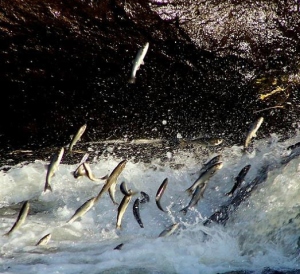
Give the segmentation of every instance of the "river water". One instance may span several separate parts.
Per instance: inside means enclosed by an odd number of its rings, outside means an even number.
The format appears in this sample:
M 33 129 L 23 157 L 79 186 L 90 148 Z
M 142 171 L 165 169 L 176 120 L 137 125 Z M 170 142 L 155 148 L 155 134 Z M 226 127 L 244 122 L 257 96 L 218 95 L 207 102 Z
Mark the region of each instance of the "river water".
M 300 132 L 290 139 L 285 141 L 280 141 L 280 136 L 273 134 L 268 138 L 254 140 L 252 152 L 244 153 L 239 145 L 221 147 L 217 149 L 204 148 L 196 145 L 188 150 L 165 148 L 165 157 L 154 157 L 148 162 L 127 158 L 123 151 L 123 157 L 115 156 L 120 144 L 110 144 L 108 155 L 90 145 L 88 151 L 98 155 L 87 160 L 95 176 L 100 177 L 111 173 L 120 161 L 126 159 L 127 164 L 117 180 L 116 199 L 119 204 L 123 196 L 119 188 L 120 183 L 125 181 L 128 187 L 138 193 L 133 196 L 123 217 L 121 230 L 116 228 L 117 209 L 107 193 L 84 215 L 72 223 L 66 223 L 81 205 L 99 192 L 103 185 L 102 181 L 94 182 L 83 176 L 76 180 L 71 173 L 77 168 L 77 164 L 68 164 L 63 158 L 57 171 L 51 182 L 53 192 L 43 192 L 48 162 L 40 159 L 11 166 L 9 170 L 2 169 L 0 174 L 1 218 L 0 235 L 7 233 L 14 223 L 24 201 L 29 201 L 30 205 L 29 213 L 23 225 L 8 236 L 0 236 L 1 256 L 1 273 L 85 273 L 224 273 L 232 271 L 247 273 L 274 273 L 269 269 L 283 271 L 299 269 L 299 199 L 300 191 L 299 182 L 300 162 L 297 150 L 286 150 L 291 145 L 300 141 Z M 250 195 L 229 211 L 229 218 L 224 225 L 216 222 L 206 225 L 202 223 L 223 205 L 230 205 L 231 198 L 225 195 L 233 186 L 235 178 L 243 167 L 249 164 L 251 168 L 245 177 L 241 187 L 245 187 L 252 182 L 254 178 L 262 176 L 260 172 L 262 167 L 268 167 L 267 178 L 254 188 L 248 191 Z M 203 197 L 196 206 L 190 208 L 185 216 L 180 210 L 186 206 L 190 199 L 185 191 L 197 178 L 204 163 L 216 155 L 222 155 L 223 167 L 212 176 Z M 140 191 L 147 193 L 150 198 L 149 203 L 140 203 L 140 215 L 145 228 L 140 227 L 133 214 L 133 203 L 137 197 L 141 197 Z M 161 204 L 166 213 L 159 210 L 155 202 L 156 193 L 164 178 L 168 178 L 168 185 L 161 199 Z M 173 234 L 165 237 L 158 237 L 163 230 L 175 223 L 180 224 Z M 36 246 L 37 241 L 50 232 L 52 237 L 46 246 Z M 120 249 L 114 248 L 123 243 Z M 239 188 L 234 195 L 239 195 Z

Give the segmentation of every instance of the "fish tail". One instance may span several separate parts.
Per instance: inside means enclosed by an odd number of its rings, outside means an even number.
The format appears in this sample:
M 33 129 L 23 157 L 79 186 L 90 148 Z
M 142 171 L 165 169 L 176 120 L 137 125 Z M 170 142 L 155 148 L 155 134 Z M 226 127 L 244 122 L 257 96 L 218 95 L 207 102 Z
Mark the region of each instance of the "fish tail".
M 48 183 L 49 184 L 45 184 L 44 191 L 45 192 L 48 190 L 52 192 L 52 188 L 50 184 Z
M 136 82 L 136 77 L 131 77 L 128 82 L 128 83 L 133 84 Z

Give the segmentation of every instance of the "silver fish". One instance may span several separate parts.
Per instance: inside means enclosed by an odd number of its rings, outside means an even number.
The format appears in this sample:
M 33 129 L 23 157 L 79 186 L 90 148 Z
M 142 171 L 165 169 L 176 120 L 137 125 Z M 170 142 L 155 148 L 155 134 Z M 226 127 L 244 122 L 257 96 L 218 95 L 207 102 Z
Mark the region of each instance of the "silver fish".
M 11 234 L 11 233 L 20 228 L 20 227 L 25 221 L 29 211 L 30 207 L 30 203 L 27 201 L 25 201 L 22 206 L 16 221 L 12 227 L 8 232 L 3 235 L 8 236 Z
M 165 237 L 169 236 L 178 228 L 179 224 L 180 223 L 176 223 L 172 224 L 172 225 L 168 227 L 160 233 L 158 237 Z
M 179 210 L 185 214 L 186 214 L 188 209 L 191 207 L 195 206 L 199 202 L 200 198 L 202 198 L 207 186 L 207 183 L 203 182 L 201 184 L 196 187 L 196 189 L 193 194 L 192 198 L 187 206 L 181 210 Z
M 81 126 L 77 133 L 74 135 L 68 149 L 68 153 L 71 153 L 73 148 L 73 147 L 81 137 L 85 131 L 87 127 L 87 124 L 83 124 L 85 125 Z
M 129 78 L 129 83 L 135 83 L 136 79 L 136 74 L 142 64 L 144 64 L 144 58 L 147 52 L 149 47 L 149 43 L 147 42 L 144 46 L 144 47 L 139 50 L 133 62 L 133 66 L 130 79 Z
M 264 119 L 265 118 L 261 117 L 257 119 L 251 126 L 247 134 L 246 139 L 244 145 L 244 149 L 247 149 L 250 143 L 252 138 L 256 137 L 256 133 L 261 125 L 263 123 Z
M 102 188 L 98 195 L 96 197 L 95 203 L 96 202 L 100 199 L 104 192 L 108 191 L 109 189 L 112 185 L 117 183 L 117 178 L 118 178 L 120 174 L 123 170 L 124 169 L 127 162 L 126 160 L 122 160 L 112 172 L 108 178 L 105 184 Z
M 192 194 L 197 187 L 198 186 L 203 183 L 204 183 L 210 179 L 215 173 L 215 172 L 223 167 L 223 163 L 222 162 L 218 162 L 207 169 L 201 173 L 197 180 L 193 183 L 193 185 L 186 190 L 189 194 L 190 195 Z
M 116 205 L 118 205 L 118 204 L 115 199 L 116 184 L 112 184 L 108 190 L 110 198 L 111 198 L 112 202 Z
M 143 227 L 144 229 L 144 226 L 140 216 L 139 208 L 140 200 L 141 199 L 137 198 L 134 203 L 133 206 L 133 214 L 136 220 L 142 229 Z
M 208 169 L 215 164 L 219 162 L 221 162 L 222 158 L 222 155 L 218 155 L 214 157 L 210 160 L 204 164 L 203 165 L 201 169 L 200 168 L 200 172 L 202 172 Z
M 107 176 L 102 177 L 100 178 L 96 178 L 93 174 L 91 169 L 88 163 L 86 161 L 85 163 L 84 161 L 83 166 L 85 170 L 85 175 L 92 181 L 98 181 L 107 179 Z
M 118 208 L 117 220 L 116 227 L 118 229 L 122 228 L 121 227 L 121 224 L 123 216 L 127 208 L 130 201 L 131 201 L 132 195 L 126 196 L 128 195 L 124 195 L 124 196 Z
M 235 179 L 236 182 L 235 183 L 231 190 L 227 193 L 226 194 L 226 195 L 231 197 L 236 189 L 240 186 L 249 170 L 251 166 L 252 165 L 246 165 L 239 173 L 237 177 Z
M 50 233 L 48 234 L 43 237 L 37 242 L 36 246 L 47 245 L 51 238 L 51 234 Z
M 46 176 L 46 180 L 44 188 L 44 192 L 48 190 L 52 191 L 52 189 L 50 183 L 51 179 L 54 175 L 60 163 L 64 153 L 64 148 L 62 147 L 59 153 L 54 154 L 50 163 L 48 167 L 47 173 Z
M 156 194 L 156 204 L 159 209 L 164 212 L 166 212 L 162 207 L 160 203 L 161 198 L 168 184 L 168 178 L 166 178 L 162 183 L 158 189 L 157 193 Z
M 68 223 L 72 223 L 77 219 L 82 216 L 87 212 L 94 206 L 96 199 L 96 197 L 94 197 L 88 200 L 81 206 L 77 209 L 69 221 L 66 222 Z
M 215 146 L 220 145 L 223 141 L 223 139 L 219 138 L 211 138 L 201 137 L 197 137 L 199 138 L 190 139 L 189 142 L 192 143 L 197 144 L 208 147 L 213 146 Z

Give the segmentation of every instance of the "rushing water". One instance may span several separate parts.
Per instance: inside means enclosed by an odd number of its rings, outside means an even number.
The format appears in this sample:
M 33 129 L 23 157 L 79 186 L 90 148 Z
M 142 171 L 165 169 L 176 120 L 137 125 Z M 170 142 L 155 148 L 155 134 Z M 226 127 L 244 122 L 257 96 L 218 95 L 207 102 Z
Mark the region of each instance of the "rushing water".
M 47 162 L 38 159 L 26 165 L 19 164 L 6 171 L 2 170 L 0 174 L 1 188 L 0 267 L 0 273 L 185 273 L 221 273 L 240 270 L 260 273 L 267 268 L 280 270 L 299 269 L 299 201 L 300 189 L 299 182 L 300 162 L 298 158 L 287 158 L 291 152 L 287 147 L 298 142 L 300 138 L 299 132 L 294 138 L 281 142 L 279 136 L 273 134 L 268 138 L 254 141 L 254 150 L 250 153 L 243 153 L 241 146 L 224 147 L 218 151 L 207 150 L 204 154 L 199 147 L 189 151 L 180 149 L 167 151 L 164 160 L 160 158 L 153 158 L 150 163 L 129 159 L 118 179 L 116 198 L 119 203 L 123 195 L 119 189 L 120 182 L 125 181 L 130 189 L 139 193 L 132 198 L 122 220 L 122 229 L 116 229 L 117 209 L 106 192 L 93 208 L 82 217 L 71 224 L 66 224 L 77 208 L 100 191 L 104 182 L 92 182 L 86 177 L 75 179 L 71 173 L 76 169 L 77 165 L 66 164 L 63 159 L 56 174 L 51 181 L 53 192 L 43 192 Z M 231 211 L 226 225 L 214 223 L 204 226 L 203 221 L 209 217 L 224 204 L 228 204 L 230 198 L 224 194 L 232 188 L 234 179 L 243 167 L 248 164 L 252 164 L 242 186 L 250 183 L 258 174 L 262 166 L 269 166 L 267 179 L 253 189 L 249 198 L 244 200 L 236 209 Z M 184 215 L 180 210 L 190 202 L 185 190 L 197 179 L 202 164 L 217 154 L 222 154 L 223 167 L 210 179 L 203 198 Z M 100 177 L 110 173 L 121 160 L 126 159 L 126 154 L 121 158 L 112 154 L 108 156 L 100 153 L 98 157 L 87 159 L 95 176 Z M 24 224 L 9 236 L 3 236 L 14 224 L 23 202 L 27 200 L 30 204 L 30 211 Z M 140 227 L 133 215 L 133 203 L 140 195 L 140 191 L 146 192 L 150 197 L 150 201 L 140 205 L 140 213 L 144 228 Z M 155 204 L 155 196 L 158 188 L 166 177 L 169 182 L 161 200 L 162 207 L 168 212 L 161 212 Z M 179 223 L 179 227 L 172 235 L 165 237 L 158 237 L 161 232 L 173 223 Z M 48 244 L 44 246 L 36 246 L 36 242 L 49 232 L 52 236 Z M 121 249 L 113 249 L 122 243 Z M 283 164 L 283 159 L 291 160 Z

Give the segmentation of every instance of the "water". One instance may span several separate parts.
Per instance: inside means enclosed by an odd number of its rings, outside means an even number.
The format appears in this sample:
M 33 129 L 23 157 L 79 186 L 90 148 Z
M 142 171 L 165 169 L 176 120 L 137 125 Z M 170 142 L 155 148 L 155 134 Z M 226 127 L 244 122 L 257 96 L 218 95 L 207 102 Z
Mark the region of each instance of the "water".
M 1 235 L 9 231 L 16 219 L 23 201 L 29 200 L 31 207 L 25 223 L 8 237 L 0 236 L 1 255 L 0 260 L 0 269 L 1 273 L 85 273 L 219 273 L 241 270 L 261 272 L 266 266 L 272 269 L 299 269 L 299 198 L 300 189 L 299 182 L 300 160 L 296 157 L 283 166 L 280 162 L 291 153 L 285 148 L 299 141 L 299 134 L 287 141 L 279 142 L 279 136 L 273 134 L 268 139 L 255 140 L 253 153 L 243 154 L 240 146 L 225 147 L 220 151 L 197 157 L 195 153 L 183 150 L 170 151 L 165 161 L 153 158 L 152 163 L 138 162 L 128 159 L 128 163 L 118 179 L 116 198 L 119 203 L 123 196 L 119 189 L 120 182 L 125 181 L 131 190 L 146 192 L 150 197 L 150 203 L 140 204 L 140 213 L 144 228 L 140 228 L 132 213 L 133 203 L 140 193 L 133 197 L 122 220 L 122 229 L 116 230 L 117 206 L 113 204 L 108 194 L 104 195 L 95 206 L 82 217 L 71 224 L 66 224 L 77 208 L 100 191 L 104 182 L 92 182 L 86 177 L 75 179 L 71 173 L 78 166 L 65 164 L 63 160 L 51 182 L 53 192 L 43 193 L 47 162 L 38 159 L 26 165 L 17 165 L 6 172 L 2 170 L 0 174 L 1 188 L 1 220 L 0 231 Z M 224 194 L 230 190 L 234 182 L 234 178 L 246 164 L 252 164 L 243 185 L 249 183 L 256 177 L 261 166 L 269 165 L 268 179 L 255 188 L 249 198 L 242 202 L 238 208 L 230 214 L 225 226 L 219 224 L 203 225 L 203 221 L 230 199 Z M 194 182 L 203 163 L 219 153 L 222 153 L 224 166 L 210 180 L 203 197 L 195 208 L 191 208 L 185 216 L 179 210 L 186 206 L 190 199 L 184 191 Z M 101 177 L 111 172 L 124 157 L 108 156 L 103 155 L 88 161 L 96 177 Z M 167 212 L 160 211 L 155 204 L 155 195 L 158 188 L 166 177 L 169 183 L 161 201 L 162 206 Z M 178 229 L 169 237 L 157 237 L 165 229 L 175 222 L 179 223 Z M 49 232 L 52 236 L 48 244 L 44 246 L 34 246 L 38 241 Z M 113 249 L 120 244 L 124 244 L 120 250 Z

